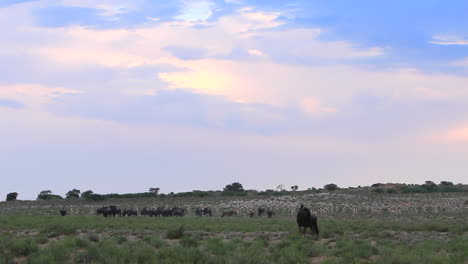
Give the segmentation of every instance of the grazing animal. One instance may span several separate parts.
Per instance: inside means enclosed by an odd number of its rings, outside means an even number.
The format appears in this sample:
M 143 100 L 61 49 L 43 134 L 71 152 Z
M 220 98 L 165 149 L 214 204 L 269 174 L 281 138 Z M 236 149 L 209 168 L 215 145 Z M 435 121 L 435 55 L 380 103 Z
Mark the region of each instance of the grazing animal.
M 135 209 L 124 209 L 122 212 L 122 216 L 137 216 L 138 214 L 137 210 Z
M 105 217 L 109 217 L 122 216 L 122 212 L 121 209 L 120 209 L 115 206 L 109 206 L 107 207 L 102 207 L 97 209 L 96 213 L 98 216 L 102 215 Z
M 267 209 L 267 214 L 268 218 L 272 218 L 272 217 L 274 213 L 272 209 Z
M 237 215 L 237 212 L 232 210 L 228 211 L 223 212 L 221 217 L 228 216 L 233 216 Z
M 60 210 L 60 212 L 61 216 L 65 216 L 67 213 L 68 212 L 64 209 Z
M 299 210 L 297 214 L 297 222 L 300 232 L 302 232 L 305 238 L 306 228 L 307 230 L 308 226 L 313 234 L 314 232 L 317 239 L 319 235 L 319 230 L 317 224 L 317 216 L 313 214 L 311 214 L 310 210 L 302 205 L 301 205 Z M 304 227 L 304 230 L 302 230 L 302 227 Z
M 252 211 L 251 212 L 250 210 L 249 215 L 251 219 L 253 217 L 255 213 Z
M 259 207 L 257 211 L 258 215 L 258 216 L 262 216 L 265 212 L 265 208 L 261 207 Z
M 203 209 L 203 215 L 205 216 L 210 215 L 208 216 L 212 216 L 212 210 L 210 208 L 206 207 Z
M 181 217 L 185 215 L 186 211 L 186 209 L 184 208 L 180 208 L 174 207 L 176 208 L 172 208 L 172 215 L 175 216 L 179 216 Z
M 99 208 L 96 210 L 96 214 L 97 216 L 104 215 L 105 210 L 106 212 L 107 207 L 100 207 L 102 208 Z
M 196 208 L 195 214 L 197 214 L 195 215 L 201 217 L 203 214 L 203 209 L 201 208 Z

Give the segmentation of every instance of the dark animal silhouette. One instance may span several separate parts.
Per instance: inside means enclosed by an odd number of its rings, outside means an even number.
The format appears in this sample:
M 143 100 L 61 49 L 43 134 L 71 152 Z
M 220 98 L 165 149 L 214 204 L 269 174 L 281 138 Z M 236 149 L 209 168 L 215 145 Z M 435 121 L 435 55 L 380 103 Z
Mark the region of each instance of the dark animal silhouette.
M 172 208 L 172 216 L 180 216 L 180 217 L 185 215 L 186 211 L 186 209 L 184 208 L 180 208 L 174 207 L 176 208 Z
M 135 209 L 124 209 L 122 212 L 122 216 L 137 216 L 138 214 L 137 210 Z
M 315 233 L 316 238 L 318 238 L 319 234 L 319 230 L 317 224 L 317 216 L 313 214 L 311 214 L 310 210 L 302 205 L 301 206 L 297 214 L 297 222 L 299 229 L 304 235 L 305 238 L 306 228 L 310 228 L 312 233 Z M 302 227 L 304 227 L 304 230 L 302 230 Z
M 149 216 L 149 211 L 146 207 L 144 208 L 140 211 L 140 215 L 143 216 Z
M 104 215 L 104 213 L 107 208 L 108 207 L 100 207 L 102 208 L 98 208 L 96 211 L 96 215 L 99 216 Z
M 210 208 L 206 207 L 204 208 L 196 208 L 195 214 L 197 215 L 195 216 L 208 216 L 206 215 L 212 216 L 212 210 Z
M 68 212 L 64 209 L 60 210 L 60 212 L 61 216 L 65 216 L 67 213 Z
M 265 208 L 261 207 L 259 207 L 257 211 L 258 216 L 262 216 L 265 212 Z
M 255 213 L 252 211 L 251 212 L 250 210 L 249 215 L 251 219 L 253 217 Z
M 212 216 L 212 210 L 210 208 L 206 207 L 203 209 L 203 215 L 205 216 L 210 215 L 208 216 Z
M 122 216 L 122 210 L 115 206 L 109 206 L 107 207 L 102 207 L 97 209 L 96 213 L 98 216 L 102 215 L 105 217 L 109 217 Z
M 228 211 L 223 212 L 221 217 L 228 216 L 233 216 L 237 215 L 237 212 L 232 210 Z
M 201 208 L 196 208 L 195 214 L 197 214 L 195 215 L 200 217 L 203 216 L 203 209 Z
M 274 213 L 272 209 L 267 209 L 267 214 L 268 218 L 272 218 L 272 217 Z

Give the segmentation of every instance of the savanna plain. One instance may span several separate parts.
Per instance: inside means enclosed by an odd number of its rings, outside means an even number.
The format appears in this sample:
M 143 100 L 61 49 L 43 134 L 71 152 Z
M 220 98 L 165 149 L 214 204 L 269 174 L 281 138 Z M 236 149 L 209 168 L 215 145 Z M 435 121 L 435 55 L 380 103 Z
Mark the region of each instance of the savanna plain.
M 163 197 L 122 199 L 109 199 L 102 201 L 92 201 L 80 199 L 55 199 L 44 201 L 12 201 L 0 203 L 0 263 L 258 263 L 463 263 L 468 263 L 468 192 L 428 193 L 402 193 L 387 191 L 378 191 L 374 188 L 287 192 L 279 194 L 248 194 L 240 196 L 216 195 L 205 197 Z M 96 215 L 96 209 L 109 205 L 135 209 L 162 207 L 177 207 L 186 209 L 186 215 L 167 217 L 157 216 L 105 217 Z M 308 229 L 305 237 L 300 233 L 296 223 L 296 213 L 302 203 L 317 215 L 320 234 L 317 239 Z M 213 216 L 196 216 L 195 211 L 199 207 L 212 209 Z M 274 213 L 272 217 L 258 216 L 257 211 L 259 207 L 270 208 Z M 234 210 L 238 215 L 221 218 L 222 212 Z M 66 216 L 59 215 L 62 208 L 68 212 Z M 250 212 L 256 213 L 252 218 Z

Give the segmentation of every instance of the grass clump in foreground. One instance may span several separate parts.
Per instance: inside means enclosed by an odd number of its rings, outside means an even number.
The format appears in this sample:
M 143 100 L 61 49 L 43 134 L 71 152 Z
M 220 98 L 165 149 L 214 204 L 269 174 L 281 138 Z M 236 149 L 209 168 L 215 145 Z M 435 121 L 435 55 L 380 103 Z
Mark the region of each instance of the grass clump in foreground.
M 16 257 L 23 257 L 26 263 L 178 263 L 227 263 L 309 263 L 313 260 L 318 260 L 322 263 L 377 263 L 381 264 L 394 263 L 463 263 L 468 257 L 468 242 L 465 236 L 461 235 L 448 241 L 428 240 L 411 244 L 399 241 L 394 241 L 385 239 L 372 242 L 365 239 L 359 239 L 339 238 L 334 242 L 305 239 L 299 234 L 290 235 L 278 240 L 273 240 L 264 236 L 251 239 L 234 238 L 228 240 L 218 237 L 199 239 L 189 236 L 184 236 L 176 243 L 168 243 L 158 236 L 147 235 L 137 239 L 122 239 L 122 235 L 108 235 L 96 242 L 92 242 L 77 235 L 68 235 L 58 240 L 50 242 L 44 247 L 37 247 L 32 237 L 20 237 L 10 234 L 0 234 L 0 263 L 12 263 Z
M 184 226 L 180 226 L 178 227 L 169 229 L 166 233 L 166 238 L 169 239 L 179 239 L 185 236 L 184 235 L 185 230 Z

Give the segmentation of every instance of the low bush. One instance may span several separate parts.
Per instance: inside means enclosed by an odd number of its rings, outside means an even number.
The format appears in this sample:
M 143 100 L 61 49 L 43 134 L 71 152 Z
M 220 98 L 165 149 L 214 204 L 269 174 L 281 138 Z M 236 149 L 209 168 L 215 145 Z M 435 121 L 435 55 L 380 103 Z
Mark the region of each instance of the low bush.
M 184 235 L 185 229 L 184 231 L 184 226 L 179 226 L 179 227 L 171 229 L 169 229 L 166 233 L 166 238 L 169 239 L 179 239 L 183 237 Z

